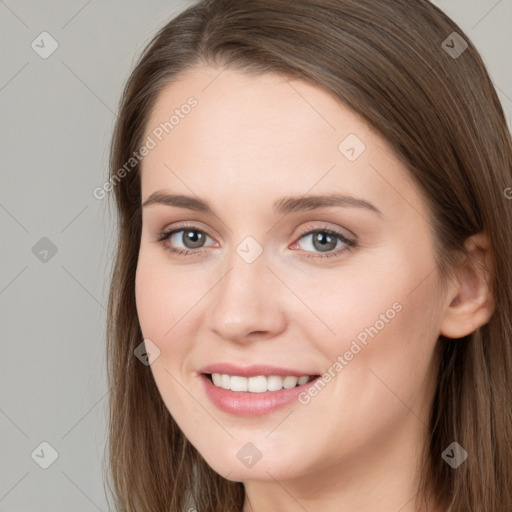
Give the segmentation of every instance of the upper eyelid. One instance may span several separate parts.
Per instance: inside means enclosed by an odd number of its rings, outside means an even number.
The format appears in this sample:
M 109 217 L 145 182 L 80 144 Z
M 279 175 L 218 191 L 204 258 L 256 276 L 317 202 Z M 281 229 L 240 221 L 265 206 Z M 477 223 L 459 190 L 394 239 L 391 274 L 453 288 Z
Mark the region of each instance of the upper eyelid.
M 188 230 L 194 231 L 198 231 L 202 233 L 208 237 L 213 240 L 214 239 L 206 230 L 195 224 L 184 224 L 176 227 L 164 228 L 160 233 L 169 237 L 181 231 Z
M 339 226 L 337 227 L 331 227 L 326 225 L 329 221 L 315 220 L 311 220 L 305 224 L 316 223 L 318 224 L 315 226 L 311 226 L 301 229 L 300 236 L 304 235 L 311 231 L 320 231 L 322 230 L 338 232 L 345 232 L 341 233 L 348 238 L 357 238 L 357 235 L 347 228 Z M 201 222 L 196 220 L 190 221 L 183 221 L 183 223 L 176 226 L 163 228 L 159 231 L 169 233 L 172 231 L 178 231 L 184 229 L 196 229 L 210 236 L 208 232 L 210 228 L 201 228 Z

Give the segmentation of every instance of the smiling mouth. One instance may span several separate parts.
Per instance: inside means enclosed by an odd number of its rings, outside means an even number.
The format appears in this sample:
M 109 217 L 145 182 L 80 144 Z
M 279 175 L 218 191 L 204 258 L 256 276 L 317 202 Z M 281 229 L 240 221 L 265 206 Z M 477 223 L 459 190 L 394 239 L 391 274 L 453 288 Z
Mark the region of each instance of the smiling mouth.
M 283 389 L 289 389 L 306 385 L 320 376 L 319 375 L 303 376 L 282 376 L 276 375 L 264 376 L 262 375 L 250 377 L 216 373 L 204 373 L 203 375 L 211 381 L 215 387 L 236 392 L 261 393 L 279 391 Z

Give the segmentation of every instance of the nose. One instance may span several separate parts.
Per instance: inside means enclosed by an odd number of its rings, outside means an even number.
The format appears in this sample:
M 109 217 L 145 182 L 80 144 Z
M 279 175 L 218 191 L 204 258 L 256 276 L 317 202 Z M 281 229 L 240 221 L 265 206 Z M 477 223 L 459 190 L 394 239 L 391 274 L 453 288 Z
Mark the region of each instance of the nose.
M 221 338 L 237 343 L 246 343 L 252 340 L 270 339 L 278 335 L 286 328 L 286 317 L 284 308 L 285 292 L 282 284 L 276 276 L 268 267 L 268 262 L 263 253 L 253 263 L 248 263 L 236 254 L 230 259 L 228 268 L 212 291 L 210 300 L 205 318 L 208 328 Z

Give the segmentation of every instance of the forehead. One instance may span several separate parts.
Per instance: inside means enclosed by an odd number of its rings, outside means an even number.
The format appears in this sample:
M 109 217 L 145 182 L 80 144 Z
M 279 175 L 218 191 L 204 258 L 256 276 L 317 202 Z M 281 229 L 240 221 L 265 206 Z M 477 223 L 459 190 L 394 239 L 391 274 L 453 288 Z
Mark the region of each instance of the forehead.
M 263 140 L 266 134 L 275 135 L 278 130 L 283 139 L 294 134 L 318 132 L 326 138 L 338 132 L 334 140 L 347 129 L 358 133 L 362 138 L 371 129 L 357 114 L 347 108 L 330 94 L 319 87 L 302 80 L 289 78 L 275 73 L 268 73 L 256 75 L 227 68 L 221 69 L 206 67 L 189 69 L 163 89 L 158 96 L 146 127 L 146 135 L 150 134 L 153 128 L 170 119 L 175 112 L 180 118 L 173 121 L 173 136 L 179 135 L 178 125 L 191 124 L 182 122 L 189 115 L 181 113 L 179 109 L 190 110 L 185 106 L 192 97 L 198 103 L 189 114 L 193 114 L 195 130 L 206 128 L 232 132 L 237 128 L 245 128 L 245 133 L 231 133 L 232 136 L 244 137 L 247 130 L 253 138 L 256 134 Z M 210 133 L 210 138 L 218 134 Z
M 318 194 L 336 188 L 356 194 L 376 197 L 384 195 L 399 207 L 404 194 L 412 201 L 421 202 L 406 168 L 397 158 L 389 144 L 358 115 L 326 91 L 302 80 L 292 79 L 273 73 L 254 75 L 230 69 L 204 67 L 190 69 L 162 90 L 156 101 L 145 130 L 145 136 L 154 139 L 155 146 L 141 163 L 143 197 L 156 190 L 168 186 L 203 195 L 225 195 L 229 186 L 235 185 L 249 195 L 260 187 L 268 191 L 286 189 L 291 194 L 303 194 L 313 187 Z

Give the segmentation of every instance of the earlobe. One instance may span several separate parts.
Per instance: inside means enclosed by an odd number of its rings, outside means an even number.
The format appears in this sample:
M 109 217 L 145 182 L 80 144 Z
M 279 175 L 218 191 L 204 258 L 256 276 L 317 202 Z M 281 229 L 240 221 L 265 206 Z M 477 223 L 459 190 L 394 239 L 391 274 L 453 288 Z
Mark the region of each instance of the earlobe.
M 489 321 L 494 311 L 495 303 L 492 288 L 492 280 L 493 274 L 490 244 L 487 236 L 481 232 L 469 238 L 466 242 L 466 247 L 468 251 L 468 258 L 464 258 L 456 270 L 457 280 L 448 288 L 447 305 L 444 311 L 439 333 L 448 338 L 461 338 L 470 334 Z

